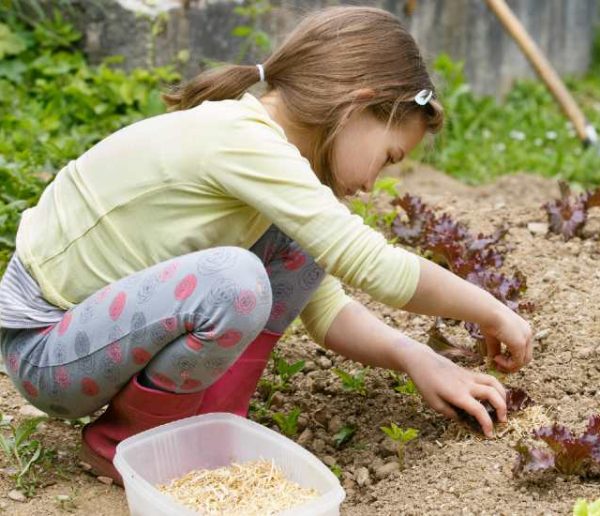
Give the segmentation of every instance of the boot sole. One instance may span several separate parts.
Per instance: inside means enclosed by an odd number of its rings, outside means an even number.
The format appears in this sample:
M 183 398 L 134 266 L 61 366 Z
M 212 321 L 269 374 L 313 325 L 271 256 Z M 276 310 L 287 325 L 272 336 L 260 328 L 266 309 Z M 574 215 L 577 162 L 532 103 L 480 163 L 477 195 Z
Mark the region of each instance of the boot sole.
M 111 478 L 116 485 L 123 487 L 123 483 L 122 478 L 112 463 L 112 462 L 96 454 L 93 449 L 91 449 L 85 441 L 82 441 L 81 448 L 79 456 L 81 461 L 89 464 L 92 468 L 87 472 L 97 477 L 102 476 Z

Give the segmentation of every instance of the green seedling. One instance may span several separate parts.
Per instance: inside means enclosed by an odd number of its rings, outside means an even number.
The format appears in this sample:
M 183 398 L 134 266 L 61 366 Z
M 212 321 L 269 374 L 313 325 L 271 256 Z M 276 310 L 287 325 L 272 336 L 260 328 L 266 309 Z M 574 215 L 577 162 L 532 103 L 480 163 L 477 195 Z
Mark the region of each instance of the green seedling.
M 405 447 L 407 443 L 417 438 L 419 434 L 418 430 L 414 428 L 403 429 L 392 422 L 390 426 L 382 426 L 381 430 L 393 440 L 397 443 L 397 453 L 400 466 L 402 469 L 404 466 Z
M 333 440 L 336 448 L 340 448 L 344 444 L 348 442 L 354 435 L 356 431 L 356 427 L 352 425 L 345 425 L 334 435 Z
M 413 396 L 418 396 L 419 393 L 414 383 L 410 378 L 406 377 L 406 379 L 402 376 L 390 370 L 390 374 L 397 383 L 398 384 L 394 386 L 394 390 L 399 393 L 408 395 Z
M 577 500 L 573 509 L 573 516 L 600 516 L 600 498 L 592 502 L 588 502 L 587 500 L 583 499 L 579 499 Z
M 298 373 L 304 368 L 305 364 L 305 360 L 300 360 L 293 363 L 290 363 L 281 357 L 277 355 L 274 356 L 275 369 L 276 373 L 279 377 L 281 385 L 283 389 L 288 388 L 291 377 Z
M 260 423 L 267 421 L 270 419 L 268 408 L 265 403 L 258 401 L 251 401 L 249 408 L 249 413 L 252 419 L 253 420 Z
M 293 363 L 288 362 L 273 351 L 272 356 L 274 364 L 274 370 L 278 380 L 274 381 L 265 378 L 261 378 L 259 385 L 260 389 L 263 394 L 267 408 L 269 408 L 274 394 L 278 391 L 282 392 L 288 390 L 290 385 L 290 379 L 304 368 L 305 364 L 304 360 L 300 360 Z
M 334 464 L 330 466 L 330 469 L 335 476 L 339 479 L 341 478 L 343 472 L 340 466 L 336 464 Z
M 340 369 L 336 368 L 332 369 L 335 374 L 340 378 L 342 382 L 342 386 L 345 390 L 357 392 L 363 396 L 366 396 L 367 393 L 366 388 L 364 381 L 365 375 L 369 368 L 367 367 L 354 374 L 348 373 Z
M 367 202 L 364 202 L 359 199 L 352 199 L 350 202 L 350 208 L 352 212 L 361 216 L 366 224 L 372 227 L 376 227 L 383 222 L 386 227 L 390 227 L 397 214 L 393 211 L 381 215 L 376 209 L 374 201 L 376 197 L 383 191 L 387 192 L 393 198 L 397 196 L 396 186 L 399 180 L 392 177 L 385 177 L 376 181 L 372 191 L 369 196 Z
M 44 448 L 40 441 L 30 438 L 36 432 L 40 423 L 48 419 L 44 416 L 25 420 L 18 425 L 14 425 L 10 419 L 2 415 L 0 422 L 0 429 L 9 431 L 8 437 L 4 432 L 0 432 L 0 447 L 15 469 L 11 477 L 15 483 L 16 488 L 29 497 L 35 493 L 35 489 L 39 484 L 39 473 L 44 470 L 48 470 L 51 462 L 55 456 L 55 452 Z
M 279 428 L 283 434 L 289 437 L 295 436 L 297 433 L 297 426 L 298 418 L 301 412 L 299 408 L 294 408 L 291 412 L 287 414 L 283 413 L 277 413 L 273 414 L 272 418 Z

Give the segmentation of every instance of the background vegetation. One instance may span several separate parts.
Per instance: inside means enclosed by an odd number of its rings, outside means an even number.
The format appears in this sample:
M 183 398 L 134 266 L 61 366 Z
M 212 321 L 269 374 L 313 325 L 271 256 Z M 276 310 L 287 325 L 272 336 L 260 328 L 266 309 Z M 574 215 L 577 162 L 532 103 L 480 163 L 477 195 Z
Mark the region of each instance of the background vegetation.
M 14 249 L 14 240 L 21 212 L 34 204 L 45 187 L 68 161 L 75 158 L 96 142 L 119 128 L 138 120 L 165 111 L 159 94 L 167 85 L 181 79 L 173 69 L 135 70 L 129 73 L 119 70 L 119 57 L 111 57 L 99 66 L 90 66 L 75 45 L 82 36 L 58 14 L 37 17 L 33 20 L 1 8 L 8 0 L 0 0 L 0 275 Z M 586 186 L 600 183 L 600 155 L 596 149 L 583 149 L 574 132 L 543 85 L 535 81 L 519 81 L 501 103 L 490 97 L 475 97 L 465 81 L 461 65 L 442 54 L 434 64 L 441 96 L 447 112 L 447 123 L 443 132 L 435 138 L 433 145 L 420 148 L 414 157 L 473 184 L 488 181 L 501 174 L 524 171 L 562 178 Z M 600 41 L 593 66 L 587 77 L 567 82 L 595 126 L 600 127 Z M 270 45 L 261 31 L 258 45 L 255 30 L 250 26 L 236 28 L 234 36 L 248 38 L 256 46 L 266 51 Z M 246 13 L 253 24 L 253 12 Z

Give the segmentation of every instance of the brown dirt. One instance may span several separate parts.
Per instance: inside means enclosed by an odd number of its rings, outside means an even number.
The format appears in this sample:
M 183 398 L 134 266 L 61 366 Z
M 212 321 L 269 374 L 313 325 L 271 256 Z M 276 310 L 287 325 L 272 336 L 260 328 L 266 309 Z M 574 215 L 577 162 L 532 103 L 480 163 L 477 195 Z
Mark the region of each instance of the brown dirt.
M 576 498 L 600 498 L 600 483 L 558 476 L 534 484 L 514 479 L 511 472 L 515 457 L 515 432 L 509 432 L 494 440 L 483 440 L 439 416 L 415 396 L 402 395 L 393 390 L 394 382 L 386 369 L 369 370 L 366 378 L 367 396 L 344 391 L 331 366 L 351 370 L 360 366 L 315 346 L 298 325 L 294 325 L 278 349 L 288 361 L 304 359 L 308 367 L 293 378 L 291 390 L 275 397 L 273 411 L 285 411 L 301 407 L 298 440 L 327 464 L 339 464 L 347 497 L 341 509 L 344 516 L 415 514 L 570 514 Z M 510 384 L 526 388 L 548 416 L 565 424 L 580 426 L 591 413 L 600 409 L 600 269 L 600 241 L 597 235 L 582 241 L 577 238 L 565 243 L 560 237 L 533 235 L 527 228 L 527 223 L 546 221 L 540 204 L 559 195 L 554 181 L 523 174 L 503 177 L 491 185 L 470 187 L 432 170 L 421 168 L 405 173 L 400 192 L 408 191 L 469 225 L 472 230 L 488 232 L 501 223 L 511 227 L 505 239 L 510 249 L 506 266 L 507 272 L 518 268 L 527 276 L 529 288 L 525 298 L 536 303 L 536 311 L 528 317 L 537 335 L 533 364 L 507 379 Z M 57 463 L 62 468 L 64 478 L 54 474 L 51 485 L 40 489 L 27 503 L 14 502 L 5 496 L 13 487 L 5 474 L 0 480 L 0 508 L 12 515 L 46 515 L 63 514 L 55 495 L 72 495 L 75 514 L 113 515 L 128 514 L 123 490 L 102 484 L 76 467 L 79 430 L 58 420 L 49 420 L 39 435 L 45 445 L 61 451 Z M 418 429 L 421 436 L 406 447 L 405 468 L 379 480 L 374 473 L 378 467 L 396 460 L 388 438 L 378 428 L 391 422 Z M 391 309 L 373 302 L 361 293 L 352 293 L 388 322 L 423 343 L 432 319 Z M 23 402 L 6 377 L 0 377 L 0 411 L 17 416 Z M 347 445 L 337 450 L 331 438 L 341 424 L 356 424 L 356 433 Z M 592 215 L 588 227 L 600 227 L 599 209 Z M 526 413 L 516 418 L 524 428 L 529 428 Z M 466 339 L 457 329 L 453 335 L 457 340 Z M 390 209 L 383 200 L 377 204 L 386 210 Z

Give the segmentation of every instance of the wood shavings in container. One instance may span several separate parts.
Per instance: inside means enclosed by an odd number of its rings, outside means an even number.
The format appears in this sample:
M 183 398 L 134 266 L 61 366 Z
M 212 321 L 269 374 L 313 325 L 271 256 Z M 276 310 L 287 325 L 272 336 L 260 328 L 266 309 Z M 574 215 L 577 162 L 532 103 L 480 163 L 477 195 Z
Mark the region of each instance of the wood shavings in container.
M 168 484 L 156 485 L 157 489 L 173 498 L 179 503 L 203 514 L 258 516 L 276 515 L 280 512 L 305 503 L 319 496 L 318 491 L 304 487 L 287 479 L 281 470 L 272 461 L 256 460 L 243 463 L 233 463 L 229 466 L 210 470 L 194 470 L 181 477 L 174 479 Z

